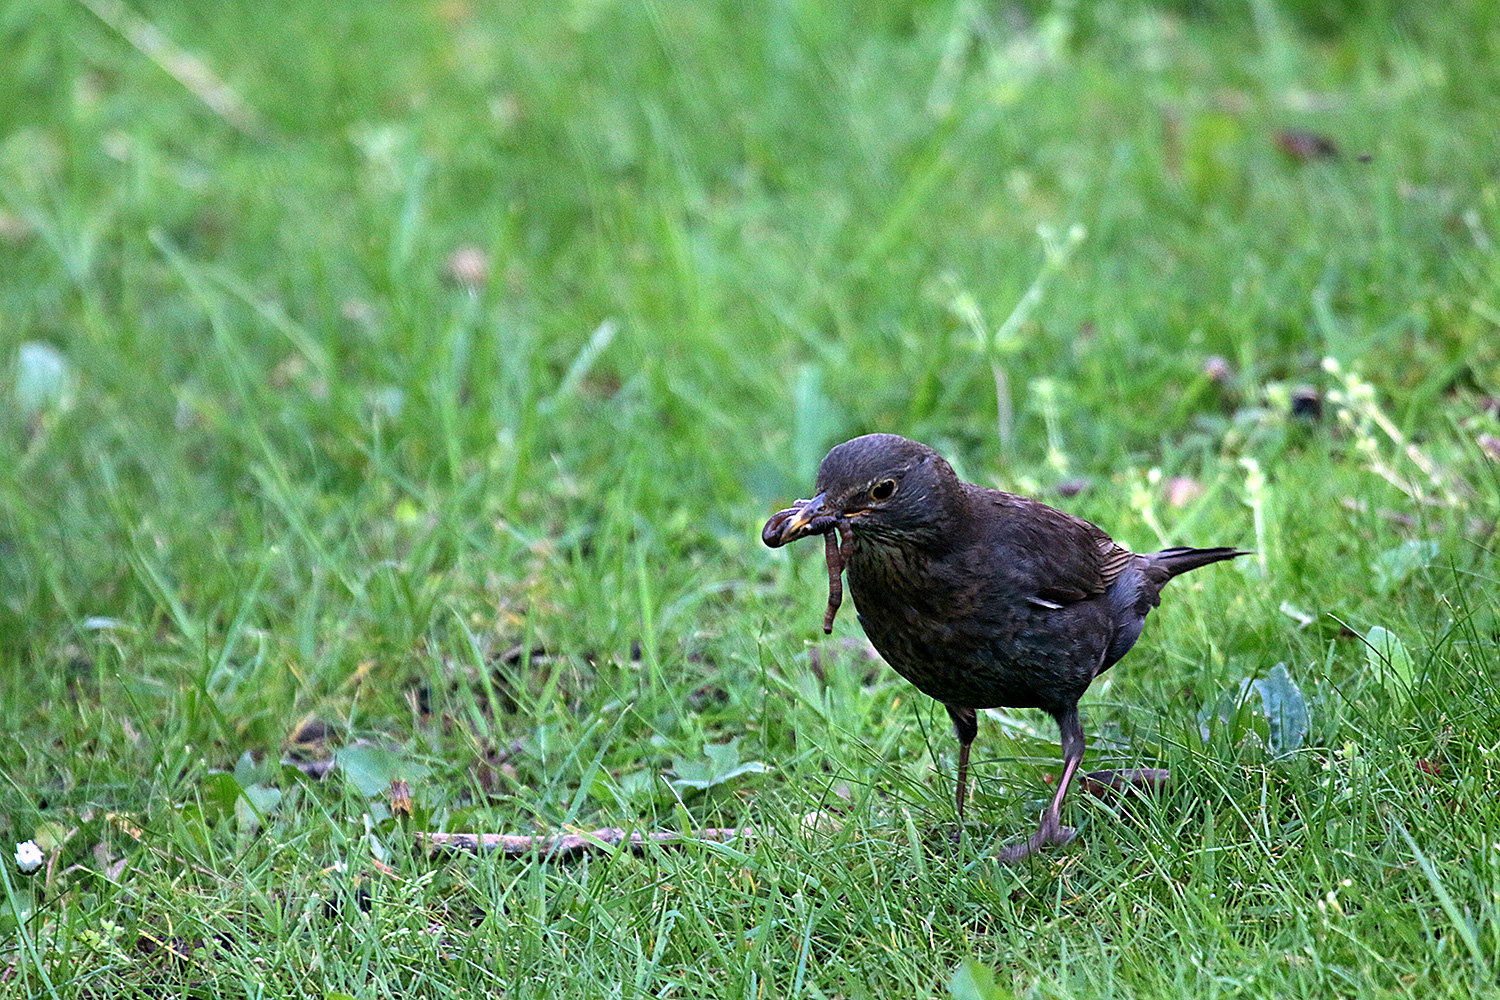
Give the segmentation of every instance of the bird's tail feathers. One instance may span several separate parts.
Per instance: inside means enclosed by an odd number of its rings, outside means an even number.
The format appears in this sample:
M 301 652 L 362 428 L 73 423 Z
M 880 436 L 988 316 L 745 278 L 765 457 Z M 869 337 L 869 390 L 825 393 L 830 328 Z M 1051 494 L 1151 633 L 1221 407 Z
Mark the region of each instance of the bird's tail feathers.
M 1154 566 L 1166 571 L 1168 579 L 1185 572 L 1216 562 L 1251 554 L 1247 551 L 1229 547 L 1194 548 L 1190 547 L 1172 547 L 1151 554 L 1147 557 Z

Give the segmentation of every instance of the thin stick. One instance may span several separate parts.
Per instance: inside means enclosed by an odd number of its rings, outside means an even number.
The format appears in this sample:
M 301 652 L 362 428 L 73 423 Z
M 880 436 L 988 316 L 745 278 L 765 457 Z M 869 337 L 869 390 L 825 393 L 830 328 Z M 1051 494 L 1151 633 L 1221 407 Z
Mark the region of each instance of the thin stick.
M 647 843 L 675 845 L 696 841 L 722 842 L 755 833 L 752 827 L 735 828 L 708 828 L 691 835 L 668 832 L 640 833 L 617 828 L 604 828 L 586 832 L 549 835 L 526 835 L 416 832 L 416 842 L 432 851 L 466 851 L 476 853 L 499 852 L 508 856 L 525 856 L 535 854 L 547 860 L 558 860 L 576 857 L 592 852 L 607 853 L 622 845 L 639 854 Z

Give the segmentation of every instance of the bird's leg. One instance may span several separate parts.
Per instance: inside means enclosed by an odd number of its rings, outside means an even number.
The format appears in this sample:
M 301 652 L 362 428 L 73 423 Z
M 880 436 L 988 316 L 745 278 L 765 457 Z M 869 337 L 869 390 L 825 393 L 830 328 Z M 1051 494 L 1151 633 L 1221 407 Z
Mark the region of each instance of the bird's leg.
M 1075 705 L 1057 717 L 1065 767 L 1058 789 L 1050 805 L 1043 814 L 1038 830 L 1026 841 L 1001 850 L 998 858 L 1005 863 L 1024 859 L 1049 844 L 1066 844 L 1074 838 L 1076 831 L 1061 824 L 1060 809 L 1074 775 L 1082 760 L 1085 748 L 1085 740 Z
M 965 807 L 968 764 L 971 744 L 977 735 L 977 715 L 975 709 L 950 706 L 945 706 L 953 723 L 960 746 L 956 788 L 956 801 L 960 836 L 962 832 Z

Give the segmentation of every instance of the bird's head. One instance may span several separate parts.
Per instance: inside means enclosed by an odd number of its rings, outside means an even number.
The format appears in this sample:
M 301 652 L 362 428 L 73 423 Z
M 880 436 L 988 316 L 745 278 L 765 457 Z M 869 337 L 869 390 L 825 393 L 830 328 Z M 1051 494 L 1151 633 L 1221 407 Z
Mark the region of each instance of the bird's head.
M 893 434 L 870 434 L 847 441 L 833 448 L 824 459 L 818 472 L 816 495 L 774 516 L 762 534 L 767 545 L 778 546 L 810 534 L 826 533 L 841 521 L 861 536 L 911 541 L 939 539 L 945 532 L 959 493 L 958 480 L 950 465 L 930 447 Z

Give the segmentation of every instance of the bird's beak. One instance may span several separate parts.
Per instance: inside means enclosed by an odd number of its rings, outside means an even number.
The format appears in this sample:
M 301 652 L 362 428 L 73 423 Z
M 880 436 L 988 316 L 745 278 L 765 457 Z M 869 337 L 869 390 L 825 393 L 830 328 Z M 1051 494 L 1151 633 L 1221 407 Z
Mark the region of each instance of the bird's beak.
M 800 538 L 813 534 L 822 534 L 831 530 L 839 517 L 827 504 L 826 493 L 819 493 L 811 499 L 797 501 L 795 505 L 778 512 L 767 521 L 762 533 L 763 542 L 770 547 L 780 547 Z

